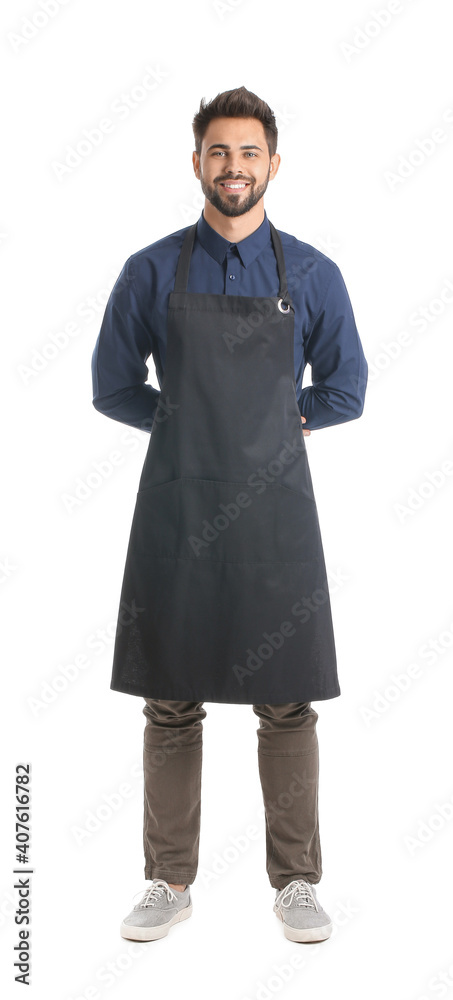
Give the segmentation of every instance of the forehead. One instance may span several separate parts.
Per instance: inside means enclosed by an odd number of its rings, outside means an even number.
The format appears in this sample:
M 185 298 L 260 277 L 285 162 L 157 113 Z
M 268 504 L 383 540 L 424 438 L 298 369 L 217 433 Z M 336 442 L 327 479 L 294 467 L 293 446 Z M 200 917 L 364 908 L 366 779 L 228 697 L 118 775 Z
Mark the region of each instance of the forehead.
M 264 128 L 261 122 L 255 118 L 236 118 L 220 117 L 212 120 L 207 127 L 203 141 L 204 149 L 216 143 L 225 143 L 232 146 L 239 146 L 244 143 L 256 143 L 262 148 L 266 149 L 266 142 Z

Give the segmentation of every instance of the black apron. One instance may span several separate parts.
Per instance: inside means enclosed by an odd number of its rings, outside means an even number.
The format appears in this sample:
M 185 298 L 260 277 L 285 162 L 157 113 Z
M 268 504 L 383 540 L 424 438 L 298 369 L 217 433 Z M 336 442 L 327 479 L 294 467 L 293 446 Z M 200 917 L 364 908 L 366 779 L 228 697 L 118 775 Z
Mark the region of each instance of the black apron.
M 285 264 L 280 237 L 271 223 L 270 230 L 279 272 L 279 296 L 256 297 L 186 292 L 196 224 L 188 228 L 179 257 L 175 285 L 169 299 L 165 372 L 138 490 L 126 558 L 114 650 L 111 689 L 148 698 L 250 704 L 301 702 L 332 698 L 340 695 L 328 584 L 315 499 L 296 394 L 294 370 L 294 308 L 287 289 Z

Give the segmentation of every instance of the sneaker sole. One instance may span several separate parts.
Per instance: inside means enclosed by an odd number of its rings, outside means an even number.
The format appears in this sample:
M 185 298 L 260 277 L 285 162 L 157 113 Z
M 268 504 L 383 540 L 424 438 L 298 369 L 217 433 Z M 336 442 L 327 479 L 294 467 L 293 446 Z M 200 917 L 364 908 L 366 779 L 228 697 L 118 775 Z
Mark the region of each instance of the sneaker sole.
M 316 942 L 324 940 L 330 937 L 333 927 L 331 922 L 323 926 L 310 928 L 294 928 L 284 922 L 282 914 L 279 910 L 275 910 L 276 915 L 283 924 L 284 934 L 287 939 L 294 942 Z
M 123 922 L 120 928 L 120 933 L 123 938 L 139 941 L 148 941 L 160 939 L 168 934 L 169 929 L 175 924 L 190 917 L 193 909 L 193 903 L 176 913 L 169 921 L 164 924 L 152 927 L 130 925 Z

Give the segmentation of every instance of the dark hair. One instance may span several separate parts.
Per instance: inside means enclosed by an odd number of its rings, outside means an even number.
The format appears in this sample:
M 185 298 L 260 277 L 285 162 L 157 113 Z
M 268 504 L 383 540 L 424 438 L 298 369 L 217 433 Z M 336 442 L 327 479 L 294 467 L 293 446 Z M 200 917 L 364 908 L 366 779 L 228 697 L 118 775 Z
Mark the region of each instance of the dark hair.
M 276 153 L 278 133 L 274 114 L 267 103 L 262 100 L 256 95 L 242 86 L 242 87 L 220 93 L 207 104 L 202 97 L 198 113 L 194 117 L 192 125 L 195 139 L 195 150 L 200 156 L 202 141 L 208 126 L 211 120 L 218 117 L 255 117 L 262 123 L 265 132 L 270 158 Z

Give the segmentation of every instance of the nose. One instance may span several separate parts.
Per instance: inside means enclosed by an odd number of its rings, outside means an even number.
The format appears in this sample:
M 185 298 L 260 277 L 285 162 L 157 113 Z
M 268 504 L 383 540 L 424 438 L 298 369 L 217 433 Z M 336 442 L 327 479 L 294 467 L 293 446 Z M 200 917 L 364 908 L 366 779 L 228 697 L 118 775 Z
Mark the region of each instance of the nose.
M 224 176 L 231 179 L 235 178 L 239 178 L 243 179 L 243 172 L 239 164 L 236 166 L 233 156 L 229 155 L 228 158 L 228 165 L 224 169 Z

